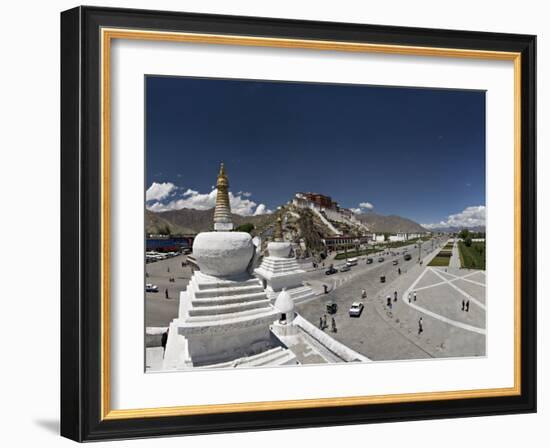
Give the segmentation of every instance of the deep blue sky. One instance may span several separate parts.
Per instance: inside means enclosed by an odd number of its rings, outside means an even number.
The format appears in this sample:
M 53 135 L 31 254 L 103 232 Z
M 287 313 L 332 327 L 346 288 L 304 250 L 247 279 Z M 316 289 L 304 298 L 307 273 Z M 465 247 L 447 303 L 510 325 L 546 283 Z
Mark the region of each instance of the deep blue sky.
M 485 205 L 485 91 L 475 91 L 259 81 L 147 76 L 146 84 L 146 189 L 154 182 L 171 182 L 182 188 L 208 193 L 215 182 L 220 160 L 226 164 L 231 190 L 252 192 L 251 199 L 272 209 L 287 201 L 298 191 L 314 191 L 330 195 L 343 206 L 352 208 L 365 201 L 372 203 L 376 213 L 397 214 L 424 224 L 439 221 L 470 206 Z

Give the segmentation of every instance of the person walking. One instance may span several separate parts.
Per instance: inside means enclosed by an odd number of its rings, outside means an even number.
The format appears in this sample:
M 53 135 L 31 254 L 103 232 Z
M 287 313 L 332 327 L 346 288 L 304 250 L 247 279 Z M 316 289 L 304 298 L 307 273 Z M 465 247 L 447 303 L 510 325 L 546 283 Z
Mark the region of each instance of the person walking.
M 401 270 L 402 269 L 398 268 L 398 275 L 401 275 Z
M 414 291 L 413 295 L 413 299 L 416 303 L 417 297 L 417 293 L 418 292 Z
M 163 349 L 163 357 L 164 359 L 166 348 L 168 338 L 169 328 L 162 334 L 161 339 L 161 345 Z
M 465 309 L 465 300 L 462 300 L 462 309 L 460 310 L 464 311 Z
M 334 318 L 333 316 L 331 322 L 332 332 L 335 333 L 337 332 L 336 323 Z
M 409 291 L 408 296 L 408 302 L 411 303 L 411 294 Z
M 394 291 L 394 302 L 397 302 L 397 298 L 398 294 L 397 291 Z
M 470 301 L 469 298 L 466 302 L 466 304 L 465 311 L 468 312 L 469 312 Z
M 168 299 L 169 297 L 168 290 L 166 287 L 165 292 L 165 299 Z
M 322 331 L 323 329 L 323 321 L 322 317 L 320 317 L 319 323 L 319 327 Z
M 391 297 L 389 296 L 387 296 L 387 307 L 391 309 L 392 307 Z
M 423 319 L 424 318 L 420 317 L 418 323 L 418 334 L 420 335 L 423 331 Z
M 328 327 L 327 322 L 327 316 L 328 315 L 324 314 L 323 319 L 323 329 Z

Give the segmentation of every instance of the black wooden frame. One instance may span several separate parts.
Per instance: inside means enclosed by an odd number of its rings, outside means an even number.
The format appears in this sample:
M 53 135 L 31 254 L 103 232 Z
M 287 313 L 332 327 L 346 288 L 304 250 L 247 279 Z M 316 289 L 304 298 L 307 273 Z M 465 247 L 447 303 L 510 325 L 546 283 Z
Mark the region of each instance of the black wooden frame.
M 536 99 L 536 36 L 319 22 L 88 7 L 79 7 L 61 13 L 61 358 L 61 435 L 79 441 L 251 430 L 288 428 L 532 412 L 536 411 Z M 519 52 L 521 56 L 521 326 L 521 395 L 515 396 L 321 408 L 114 420 L 100 420 L 100 357 L 100 259 L 100 98 L 100 27 L 118 27 L 139 29 L 323 40 Z

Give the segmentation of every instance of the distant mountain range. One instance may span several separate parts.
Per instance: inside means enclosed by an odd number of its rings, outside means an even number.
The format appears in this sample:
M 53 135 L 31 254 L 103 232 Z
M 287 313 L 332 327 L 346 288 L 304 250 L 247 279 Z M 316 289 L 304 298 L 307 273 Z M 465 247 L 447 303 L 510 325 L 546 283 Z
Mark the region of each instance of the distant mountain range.
M 486 227 L 484 226 L 474 226 L 470 227 L 464 226 L 460 227 L 456 226 L 450 226 L 446 227 L 443 227 L 431 228 L 430 231 L 435 232 L 453 233 L 457 233 L 464 229 L 467 229 L 472 232 L 480 232 L 485 233 L 486 231 Z
M 213 229 L 214 208 L 206 210 L 188 209 L 183 207 L 183 209 L 160 212 L 153 212 L 146 209 L 145 218 L 145 225 L 146 233 L 151 234 L 193 234 L 211 230 Z M 272 220 L 274 215 L 269 214 L 254 216 L 243 216 L 232 213 L 233 221 L 235 227 L 245 223 L 251 223 L 256 226 L 260 226 Z
M 396 215 L 383 215 L 372 212 L 356 215 L 359 220 L 363 223 L 366 224 L 370 231 L 380 233 L 386 232 L 391 233 L 403 232 L 410 233 L 420 233 L 427 232 L 427 230 L 415 221 Z

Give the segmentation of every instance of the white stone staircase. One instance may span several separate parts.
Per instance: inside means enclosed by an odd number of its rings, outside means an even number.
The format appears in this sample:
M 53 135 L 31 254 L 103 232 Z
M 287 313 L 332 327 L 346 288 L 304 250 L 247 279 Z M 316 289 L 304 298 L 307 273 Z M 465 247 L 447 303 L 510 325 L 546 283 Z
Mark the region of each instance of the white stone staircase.
M 315 213 L 326 226 L 330 229 L 333 234 L 337 236 L 341 236 L 342 232 L 334 227 L 334 226 L 320 211 L 313 207 L 309 208 Z
M 186 291 L 180 296 L 180 316 L 184 316 L 188 326 L 221 325 L 231 325 L 243 319 L 264 319 L 268 322 L 274 317 L 274 310 L 264 290 L 261 282 L 255 278 L 248 278 L 232 280 L 223 280 L 206 275 L 197 270 L 191 279 Z
M 251 356 L 238 358 L 238 359 L 222 363 L 208 365 L 199 367 L 203 368 L 213 369 L 217 368 L 232 368 L 269 367 L 288 365 L 295 365 L 299 364 L 294 354 L 289 350 L 280 346 Z

